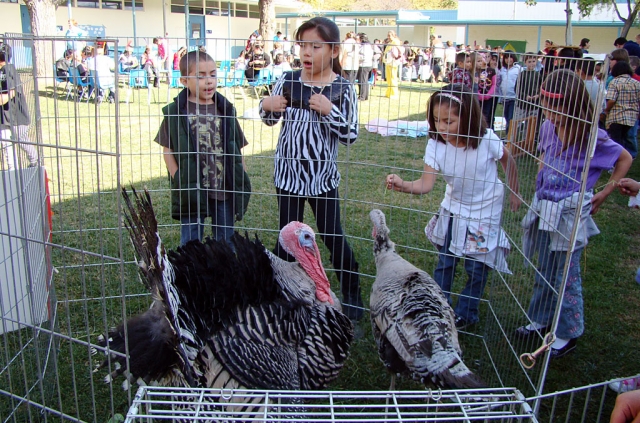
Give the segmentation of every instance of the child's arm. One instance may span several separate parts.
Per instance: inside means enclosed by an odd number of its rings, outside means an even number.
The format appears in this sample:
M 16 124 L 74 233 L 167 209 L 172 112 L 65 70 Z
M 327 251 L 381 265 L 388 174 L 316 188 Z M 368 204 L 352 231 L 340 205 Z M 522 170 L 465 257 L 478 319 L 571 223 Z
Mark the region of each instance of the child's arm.
M 594 195 L 591 200 L 592 207 L 591 214 L 595 214 L 599 211 L 599 207 L 614 190 L 619 181 L 626 175 L 633 161 L 631 156 L 624 148 L 615 164 L 612 174 L 609 181 L 603 190 Z
M 621 194 L 628 196 L 637 196 L 640 190 L 640 183 L 632 179 L 628 178 L 622 178 L 618 183 L 619 191 L 620 189 Z
M 386 178 L 386 187 L 391 190 L 414 194 L 425 194 L 431 191 L 435 182 L 437 174 L 435 169 L 425 164 L 423 172 L 420 178 L 411 182 L 405 181 L 396 174 L 389 174 Z
M 175 175 L 178 169 L 178 164 L 173 154 L 173 150 L 167 147 L 163 147 L 163 156 L 167 169 L 169 172 L 172 178 L 176 176 Z
M 511 191 L 509 200 L 511 209 L 513 211 L 517 211 L 522 202 L 519 193 L 519 186 L 517 168 L 516 162 L 506 147 L 503 147 L 503 154 L 500 162 L 505 172 L 507 179 L 507 183 Z
M 335 105 L 325 96 L 321 94 L 313 94 L 310 99 L 310 108 L 321 114 L 321 119 L 329 124 L 329 128 L 332 134 L 336 136 L 338 141 L 345 146 L 353 143 L 357 140 L 358 132 L 358 105 L 355 88 L 351 87 L 343 92 L 341 101 L 340 108 Z
M 284 83 L 284 78 L 279 78 L 275 85 L 271 96 L 263 98 L 259 104 L 259 109 L 261 118 L 264 123 L 269 126 L 272 126 L 279 122 L 282 115 L 286 110 L 288 104 L 286 98 L 280 94 L 282 94 L 282 87 Z

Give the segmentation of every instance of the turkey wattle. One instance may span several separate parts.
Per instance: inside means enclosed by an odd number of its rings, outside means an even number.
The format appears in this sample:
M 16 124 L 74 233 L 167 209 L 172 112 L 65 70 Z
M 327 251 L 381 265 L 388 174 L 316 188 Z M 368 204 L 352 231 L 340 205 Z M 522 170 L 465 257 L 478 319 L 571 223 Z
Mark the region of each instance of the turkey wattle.
M 157 231 L 157 225 L 149 194 L 141 195 L 134 193 L 137 211 L 123 188 L 126 224 L 138 256 L 143 280 L 152 294 L 153 302 L 148 311 L 130 319 L 104 337 L 100 337 L 100 343 L 113 351 L 125 353 L 125 336 L 128 344 L 129 367 L 126 373 L 128 380 L 167 386 L 296 390 L 303 389 L 321 389 L 336 378 L 346 360 L 353 337 L 353 324 L 341 311 L 339 301 L 330 289 L 311 227 L 295 221 L 283 228 L 280 234 L 280 244 L 298 260 L 293 263 L 285 262 L 266 250 L 257 238 L 251 240 L 236 233 L 232 239 L 233 249 L 226 243 L 208 239 L 204 242 L 192 241 L 174 251 L 165 252 Z M 111 361 L 116 369 L 105 379 L 109 381 L 126 372 L 127 358 L 113 354 L 100 367 Z
M 462 361 L 454 313 L 437 283 L 425 272 L 419 269 L 399 256 L 395 249 L 395 245 L 389 238 L 389 231 L 382 211 L 375 209 L 370 212 L 370 217 L 373 224 L 374 253 L 377 271 L 376 279 L 373 285 L 370 297 L 370 313 L 373 331 L 381 360 L 392 373 L 409 375 L 428 386 L 434 385 L 444 388 L 479 388 L 485 386 L 467 367 Z

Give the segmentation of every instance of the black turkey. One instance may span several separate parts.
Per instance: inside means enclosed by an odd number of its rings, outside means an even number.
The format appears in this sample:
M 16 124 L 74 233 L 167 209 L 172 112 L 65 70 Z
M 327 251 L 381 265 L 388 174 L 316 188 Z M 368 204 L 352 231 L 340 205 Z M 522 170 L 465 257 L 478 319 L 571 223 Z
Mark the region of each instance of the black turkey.
M 321 262 L 313 231 L 305 224 L 294 221 L 281 230 L 279 240 L 282 246 L 298 260 L 293 263 L 285 262 L 266 250 L 257 238 L 251 240 L 236 233 L 232 239 L 232 247 L 226 243 L 208 239 L 204 242 L 192 241 L 174 251 L 165 251 L 157 231 L 157 224 L 149 194 L 140 195 L 134 192 L 137 211 L 127 193 L 123 188 L 126 225 L 140 262 L 142 279 L 152 293 L 153 303 L 148 311 L 130 319 L 104 337 L 100 337 L 100 343 L 111 350 L 130 355 L 127 370 L 125 357 L 113 354 L 99 367 L 112 363 L 114 370 L 106 379 L 110 381 L 124 373 L 131 382 L 160 385 L 233 389 L 308 390 L 322 389 L 336 377 L 346 361 L 353 336 L 353 324 L 341 311 L 339 302 L 333 293 Z
M 399 256 L 395 249 L 395 245 L 389 238 L 389 231 L 382 211 L 375 209 L 370 212 L 370 217 L 373 224 L 374 253 L 377 271 L 376 279 L 373 285 L 370 297 L 370 313 L 373 331 L 381 360 L 392 373 L 393 377 L 397 374 L 409 375 L 427 386 L 436 386 L 444 388 L 479 388 L 485 385 L 466 367 L 461 358 L 462 353 L 458 341 L 458 334 L 454 322 L 455 316 L 440 287 L 427 273 L 419 269 Z

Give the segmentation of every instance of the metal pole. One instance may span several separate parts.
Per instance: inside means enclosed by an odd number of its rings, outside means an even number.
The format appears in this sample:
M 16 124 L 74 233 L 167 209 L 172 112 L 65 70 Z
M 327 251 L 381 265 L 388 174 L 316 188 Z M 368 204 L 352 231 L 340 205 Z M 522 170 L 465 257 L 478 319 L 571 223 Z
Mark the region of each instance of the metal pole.
M 137 46 L 137 33 L 136 14 L 136 3 L 135 5 L 136 0 L 132 0 L 132 11 L 133 27 L 134 47 Z
M 68 15 L 68 16 L 69 21 L 72 17 L 72 11 L 71 0 L 69 0 L 67 1 Z
M 162 0 L 162 4 L 163 20 L 163 38 L 165 38 L 167 34 L 166 17 L 166 4 L 165 0 Z
M 184 12 L 185 16 L 185 33 L 186 39 L 187 51 L 189 51 L 190 42 L 189 23 L 189 0 L 185 0 L 185 8 Z
M 537 50 L 535 51 L 541 51 L 541 37 L 542 27 L 540 26 L 538 26 L 538 35 L 537 46 Z

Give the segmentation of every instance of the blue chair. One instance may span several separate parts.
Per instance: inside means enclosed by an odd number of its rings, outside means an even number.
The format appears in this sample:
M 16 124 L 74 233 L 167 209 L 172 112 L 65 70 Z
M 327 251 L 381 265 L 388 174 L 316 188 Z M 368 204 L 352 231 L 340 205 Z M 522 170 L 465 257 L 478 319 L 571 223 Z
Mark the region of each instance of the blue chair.
M 226 79 L 228 80 L 229 87 L 241 87 L 244 85 L 245 79 L 245 71 L 243 70 L 235 70 L 232 77 Z
M 171 73 L 169 88 L 182 88 L 185 86 L 180 82 L 181 74 L 179 70 L 178 70 L 172 70 Z
M 73 85 L 78 88 L 88 89 L 87 102 L 89 101 L 91 94 L 94 90 L 93 88 L 94 84 L 91 75 L 87 78 L 87 81 L 83 81 L 80 75 L 78 70 L 75 66 L 71 66 L 69 70 L 70 77 Z M 82 100 L 78 97 L 78 101 Z
M 272 75 L 271 77 L 273 82 L 277 81 L 282 75 L 283 75 L 284 71 L 281 67 L 274 67 L 272 70 Z
M 129 72 L 129 86 L 132 88 L 140 87 L 141 88 L 148 88 L 149 85 L 147 72 L 142 69 L 136 69 Z
M 219 71 L 227 71 L 227 72 L 231 70 L 231 60 L 222 60 L 219 67 Z
M 258 88 L 266 88 L 270 94 L 270 88 L 272 77 L 272 70 L 269 68 L 264 68 L 259 71 L 257 78 L 253 81 L 249 82 L 249 86 L 252 87 L 257 98 L 261 98 L 258 94 Z
M 57 74 L 57 69 L 55 63 L 54 66 L 54 79 L 55 77 L 54 89 L 53 93 L 54 95 L 57 87 L 57 84 L 61 84 L 63 83 L 65 84 L 64 88 L 66 92 L 66 96 L 65 99 L 68 100 L 72 92 L 73 88 L 73 84 L 70 82 L 71 78 L 70 75 L 68 78 L 64 79 L 60 78 Z

